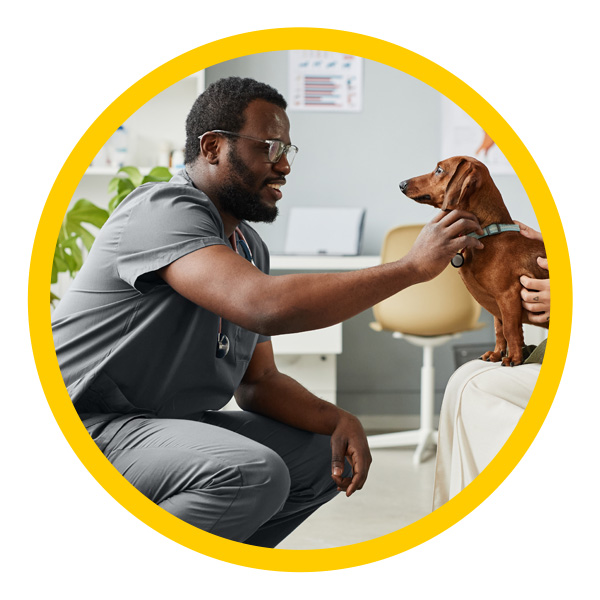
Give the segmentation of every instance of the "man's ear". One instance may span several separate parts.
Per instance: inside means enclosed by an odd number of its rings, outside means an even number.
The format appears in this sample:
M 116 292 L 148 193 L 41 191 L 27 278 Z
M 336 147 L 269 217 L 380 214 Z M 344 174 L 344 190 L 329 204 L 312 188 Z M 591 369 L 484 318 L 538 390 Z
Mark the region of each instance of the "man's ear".
M 455 209 L 463 206 L 475 190 L 479 181 L 476 170 L 473 164 L 465 159 L 461 159 L 451 178 L 446 189 L 442 206 L 442 210 Z
M 219 160 L 219 155 L 223 150 L 222 137 L 215 133 L 207 132 L 201 137 L 200 144 L 200 155 L 204 157 L 210 164 L 217 164 Z

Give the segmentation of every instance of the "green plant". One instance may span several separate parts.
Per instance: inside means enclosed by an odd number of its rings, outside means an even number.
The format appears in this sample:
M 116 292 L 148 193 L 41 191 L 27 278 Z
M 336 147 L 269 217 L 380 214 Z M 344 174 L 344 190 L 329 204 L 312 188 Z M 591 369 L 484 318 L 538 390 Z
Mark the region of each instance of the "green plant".
M 111 214 L 129 193 L 144 183 L 152 182 L 169 181 L 172 175 L 167 167 L 155 167 L 144 177 L 137 167 L 125 166 L 120 169 L 115 177 L 109 182 L 108 189 L 109 194 L 114 194 L 108 203 L 108 211 L 97 206 L 87 199 L 79 199 L 72 208 L 67 211 L 58 235 L 52 267 L 51 283 L 57 283 L 59 273 L 67 271 L 72 279 L 84 264 L 84 251 L 89 252 L 95 239 L 95 235 L 87 228 L 88 224 L 100 229 Z M 50 296 L 50 302 L 53 306 L 60 298 L 51 291 Z
M 108 192 L 116 194 L 110 200 L 108 205 L 109 213 L 112 213 L 116 208 L 129 193 L 144 183 L 153 182 L 168 181 L 173 177 L 168 168 L 164 167 L 156 167 L 151 170 L 148 175 L 143 176 L 137 167 L 127 166 L 123 166 L 118 172 L 117 176 L 110 180 L 108 187 Z M 122 172 L 126 176 L 119 176 Z

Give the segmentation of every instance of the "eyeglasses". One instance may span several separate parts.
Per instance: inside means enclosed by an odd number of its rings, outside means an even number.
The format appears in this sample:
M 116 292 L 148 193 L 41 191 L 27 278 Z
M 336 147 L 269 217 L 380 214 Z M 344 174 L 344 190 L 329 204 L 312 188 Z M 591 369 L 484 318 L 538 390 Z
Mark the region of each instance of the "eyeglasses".
M 202 136 L 199 136 L 200 139 L 208 133 L 216 133 L 248 139 L 268 144 L 268 161 L 272 163 L 278 163 L 285 153 L 290 168 L 298 151 L 297 145 L 289 144 L 289 145 L 279 140 L 265 140 L 233 132 L 222 130 L 213 130 L 204 133 Z

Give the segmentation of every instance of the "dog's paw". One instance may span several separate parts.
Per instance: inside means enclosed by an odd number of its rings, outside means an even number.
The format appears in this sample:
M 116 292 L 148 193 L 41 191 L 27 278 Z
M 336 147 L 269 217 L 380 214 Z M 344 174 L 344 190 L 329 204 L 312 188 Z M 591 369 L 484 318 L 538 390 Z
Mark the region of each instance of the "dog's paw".
M 480 357 L 482 361 L 493 362 L 499 362 L 503 360 L 501 351 L 488 351 Z
M 511 367 L 520 365 L 522 364 L 522 360 L 517 357 L 509 356 L 505 356 L 502 360 L 502 366 L 507 366 Z

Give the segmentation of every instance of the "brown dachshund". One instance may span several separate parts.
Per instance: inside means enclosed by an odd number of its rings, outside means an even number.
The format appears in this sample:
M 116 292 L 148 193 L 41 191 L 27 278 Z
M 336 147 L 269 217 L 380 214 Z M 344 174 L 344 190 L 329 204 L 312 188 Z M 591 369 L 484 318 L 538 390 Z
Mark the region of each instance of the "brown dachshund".
M 457 256 L 459 264 L 464 259 L 459 271 L 468 290 L 481 305 L 494 316 L 496 343 L 494 350 L 486 352 L 481 358 L 493 362 L 501 361 L 504 366 L 520 365 L 523 361 L 522 347 L 524 343 L 522 323 L 529 323 L 526 313 L 522 308 L 520 292 L 522 288 L 519 278 L 523 275 L 537 279 L 548 279 L 548 273 L 537 264 L 537 257 L 546 255 L 543 242 L 524 237 L 515 225 L 487 168 L 483 163 L 471 157 L 459 156 L 440 161 L 432 173 L 409 179 L 400 183 L 400 189 L 408 197 L 420 203 L 429 204 L 443 210 L 465 209 L 473 213 L 478 219 L 488 236 L 481 238 L 484 249 L 464 249 L 461 258 Z M 507 230 L 497 233 L 495 225 L 508 225 Z

